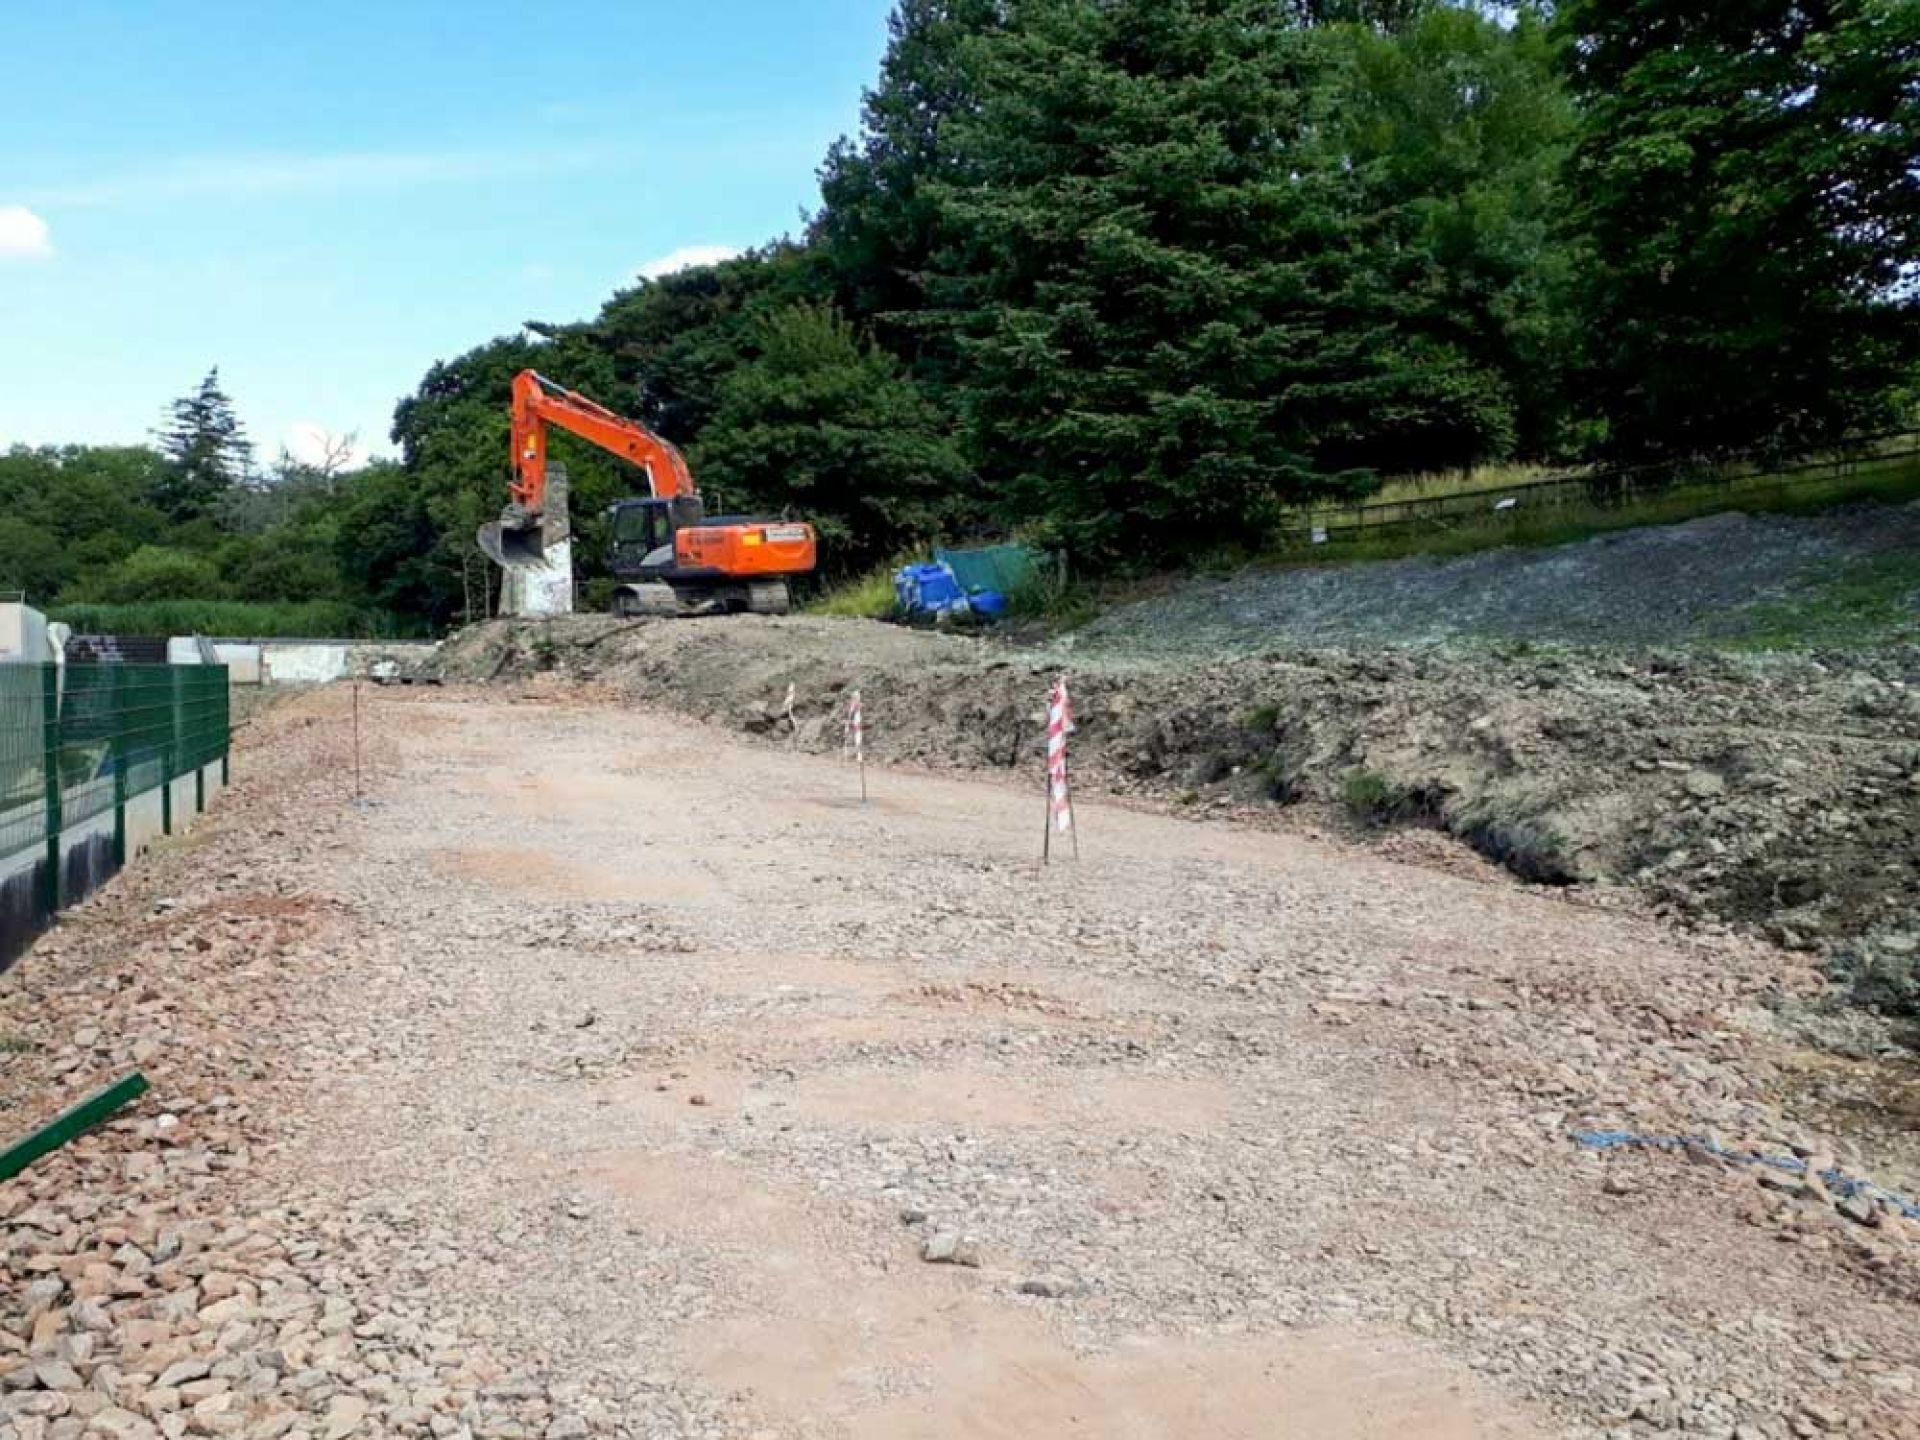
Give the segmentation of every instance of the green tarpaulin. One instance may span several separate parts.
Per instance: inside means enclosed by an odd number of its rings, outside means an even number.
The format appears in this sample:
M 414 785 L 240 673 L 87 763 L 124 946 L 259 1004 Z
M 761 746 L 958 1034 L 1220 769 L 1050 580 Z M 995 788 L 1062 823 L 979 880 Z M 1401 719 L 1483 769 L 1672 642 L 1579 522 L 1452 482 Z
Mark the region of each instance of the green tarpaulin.
M 965 593 L 985 589 L 1011 595 L 1034 579 L 1040 556 L 1026 546 L 1008 544 L 981 548 L 951 550 L 935 549 L 934 560 L 948 565 Z

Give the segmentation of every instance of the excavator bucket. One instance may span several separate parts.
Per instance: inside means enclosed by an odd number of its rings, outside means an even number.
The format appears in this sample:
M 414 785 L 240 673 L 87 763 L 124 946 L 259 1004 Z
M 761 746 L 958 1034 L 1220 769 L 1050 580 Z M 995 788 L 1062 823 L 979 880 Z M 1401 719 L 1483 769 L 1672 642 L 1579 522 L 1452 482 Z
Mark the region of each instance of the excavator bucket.
M 510 505 L 495 522 L 481 527 L 475 536 L 480 549 L 501 568 L 499 614 L 504 615 L 565 615 L 574 611 L 574 578 L 569 500 L 570 488 L 564 467 L 554 464 L 548 466 L 545 505 L 540 512 L 531 512 L 518 504 Z
M 479 527 L 476 538 L 479 548 L 496 564 L 508 570 L 540 567 L 547 564 L 544 527 L 537 523 L 530 527 L 518 528 L 496 521 Z

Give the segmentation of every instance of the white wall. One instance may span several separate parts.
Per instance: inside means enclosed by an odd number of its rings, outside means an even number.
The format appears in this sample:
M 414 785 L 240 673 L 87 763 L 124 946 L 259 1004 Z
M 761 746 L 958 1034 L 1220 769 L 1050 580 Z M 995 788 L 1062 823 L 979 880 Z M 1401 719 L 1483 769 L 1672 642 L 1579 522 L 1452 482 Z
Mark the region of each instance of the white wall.
M 0 662 L 46 663 L 55 659 L 47 644 L 47 621 L 42 613 L 20 602 L 0 602 Z
M 324 683 L 348 676 L 350 646 L 344 642 L 327 643 L 266 642 L 262 646 L 263 682 L 271 684 L 304 683 Z
M 262 683 L 262 646 L 253 643 L 225 641 L 212 643 L 217 660 L 228 667 L 230 684 L 258 685 Z M 196 637 L 170 637 L 168 644 L 168 662 L 172 664 L 203 664 Z

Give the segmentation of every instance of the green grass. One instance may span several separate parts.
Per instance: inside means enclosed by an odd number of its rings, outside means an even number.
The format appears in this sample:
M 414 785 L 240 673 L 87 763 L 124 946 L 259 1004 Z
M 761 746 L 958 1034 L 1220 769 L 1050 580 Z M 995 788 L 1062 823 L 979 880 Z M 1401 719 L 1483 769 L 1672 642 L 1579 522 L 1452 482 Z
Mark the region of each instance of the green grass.
M 1738 649 L 1775 650 L 1829 646 L 1847 647 L 1920 638 L 1920 553 L 1905 552 L 1852 561 L 1818 584 L 1788 599 L 1748 606 L 1728 619 L 1726 642 Z
M 896 602 L 893 574 L 918 556 L 905 556 L 896 558 L 862 575 L 833 584 L 821 594 L 803 605 L 803 613 L 843 618 L 888 619 L 894 615 Z
M 178 600 L 119 604 L 67 604 L 52 607 L 48 618 L 69 624 L 77 634 L 172 635 L 196 634 L 239 637 L 333 637 L 348 638 L 391 637 L 396 628 L 389 619 L 340 602 L 270 603 L 204 600 Z
M 1516 486 L 1581 472 L 1537 464 L 1498 463 L 1461 470 L 1413 473 L 1384 478 L 1378 488 L 1357 502 L 1314 504 L 1297 513 L 1314 523 L 1335 522 L 1352 511 L 1355 503 L 1370 505 L 1429 499 L 1508 486 Z
M 1417 787 L 1406 785 L 1380 772 L 1363 768 L 1348 772 L 1342 783 L 1342 798 L 1348 810 L 1355 818 L 1372 825 L 1388 825 L 1419 818 L 1431 818 L 1436 808 L 1434 797 Z
M 1811 514 L 1856 501 L 1899 503 L 1920 497 L 1920 458 L 1911 455 L 1863 465 L 1855 474 L 1802 483 L 1783 483 L 1778 477 L 1748 476 L 1726 485 L 1688 489 L 1615 506 L 1576 503 L 1533 512 L 1518 509 L 1503 519 L 1489 512 L 1483 517 L 1457 517 L 1452 528 L 1432 531 L 1388 530 L 1378 535 L 1341 539 L 1306 550 L 1296 544 L 1269 554 L 1268 561 L 1328 563 L 1390 559 L 1413 555 L 1454 556 L 1509 546 L 1540 548 L 1573 542 L 1617 530 L 1676 523 L 1720 512 Z

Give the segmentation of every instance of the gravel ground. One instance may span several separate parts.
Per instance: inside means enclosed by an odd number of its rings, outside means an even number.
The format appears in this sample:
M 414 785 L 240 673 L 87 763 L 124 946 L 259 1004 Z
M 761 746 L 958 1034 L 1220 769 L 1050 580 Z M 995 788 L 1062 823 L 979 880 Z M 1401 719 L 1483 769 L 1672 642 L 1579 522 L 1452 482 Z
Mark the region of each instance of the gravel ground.
M 845 767 L 635 708 L 477 692 L 365 696 L 369 790 L 358 806 L 346 791 L 346 694 L 332 689 L 269 710 L 248 733 L 235 788 L 195 834 L 118 878 L 0 981 L 0 1092 L 11 1129 L 137 1062 L 156 1084 L 136 1111 L 0 1188 L 0 1428 L 28 1439 L 104 1434 L 842 1437 L 1143 1436 L 1920 1435 L 1920 1225 L 1697 1151 L 1585 1153 L 1567 1138 L 1580 1126 L 1710 1134 L 1912 1190 L 1893 1136 L 1811 1123 L 1794 1099 L 1810 1057 L 1765 1020 L 1765 1001 L 1820 985 L 1805 960 L 1747 940 L 1695 939 L 1518 886 L 1486 868 L 1402 863 L 1337 843 L 1083 804 L 1081 861 L 1038 868 L 1038 797 L 1024 786 L 881 768 L 866 807 Z
M 1920 1037 L 1920 646 L 1796 656 L 1616 650 L 1498 652 L 1467 645 L 1427 651 L 1273 649 L 1225 661 L 1203 643 L 1178 659 L 1089 650 L 1037 650 L 856 620 L 745 617 L 688 624 L 581 616 L 550 622 L 497 622 L 462 632 L 436 658 L 447 678 L 536 683 L 559 695 L 589 685 L 817 752 L 838 750 L 847 692 L 861 689 L 872 752 L 934 767 L 1039 774 L 1046 688 L 1055 673 L 1070 669 L 1077 702 L 1076 764 L 1104 790 L 1180 811 L 1439 845 L 1445 835 L 1520 876 L 1655 911 L 1709 931 L 1735 925 L 1787 947 L 1827 954 L 1858 1004 L 1839 1019 L 1850 1049 L 1900 1043 L 1863 1015 L 1904 1015 Z
M 1765 609 L 1814 597 L 1851 567 L 1920 550 L 1920 502 L 1900 506 L 1863 505 L 1815 517 L 1723 514 L 1675 525 L 1646 527 L 1550 548 L 1491 550 L 1453 559 L 1411 558 L 1393 561 L 1234 574 L 1233 578 L 1185 583 L 1166 596 L 1118 608 L 1083 629 L 1080 643 L 1090 650 L 1175 657 L 1264 650 L 1275 644 L 1413 646 L 1465 640 L 1520 640 L 1560 644 L 1650 646 L 1737 640 L 1768 619 Z

